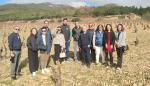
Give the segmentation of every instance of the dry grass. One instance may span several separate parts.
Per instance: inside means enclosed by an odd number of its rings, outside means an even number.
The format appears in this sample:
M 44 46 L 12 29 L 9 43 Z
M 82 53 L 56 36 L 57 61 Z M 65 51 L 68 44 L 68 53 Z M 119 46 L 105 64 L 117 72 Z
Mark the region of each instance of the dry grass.
M 62 86 L 150 86 L 150 36 L 150 28 L 148 28 L 145 30 L 143 30 L 145 25 L 149 25 L 150 26 L 150 23 L 140 20 L 131 20 L 133 21 L 127 20 L 114 20 L 112 21 L 102 21 L 96 22 L 96 24 L 100 23 L 104 24 L 111 23 L 114 28 L 117 23 L 123 23 L 125 26 L 127 33 L 127 42 L 129 45 L 130 51 L 126 52 L 123 58 L 123 67 L 122 72 L 116 70 L 111 68 L 106 68 L 102 65 L 98 65 L 92 64 L 91 68 L 89 69 L 81 65 L 81 62 L 74 63 L 72 60 L 71 63 L 68 63 L 61 65 L 61 72 Z M 0 61 L 1 68 L 0 69 L 0 86 L 54 86 L 55 84 L 51 77 L 52 75 L 52 71 L 47 75 L 42 75 L 40 70 L 38 73 L 36 77 L 32 77 L 29 71 L 27 59 L 27 48 L 24 47 L 22 53 L 21 64 L 22 62 L 22 72 L 20 72 L 24 75 L 20 77 L 15 81 L 11 81 L 9 74 L 10 69 L 9 68 L 10 64 L 9 59 L 4 59 Z M 3 33 L 4 33 L 8 34 L 11 30 L 13 25 L 21 25 L 22 30 L 21 33 L 22 38 L 27 39 L 29 33 L 28 33 L 31 27 L 35 27 L 39 28 L 43 25 L 41 21 L 33 23 L 16 23 L 14 22 L 0 23 L 0 27 L 4 28 L 1 28 L 0 39 L 3 38 Z M 137 47 L 133 45 L 135 40 L 136 35 L 139 39 L 139 44 Z M 53 28 L 55 28 L 58 23 L 53 23 L 49 25 Z M 134 33 L 135 25 L 136 25 L 138 29 L 138 33 Z M 114 54 L 115 61 L 114 61 L 116 64 L 116 51 Z M 50 64 L 50 66 L 51 65 L 55 67 L 52 60 Z M 73 49 L 73 45 L 71 45 L 71 52 Z M 71 24 L 71 27 L 73 27 L 73 24 Z M 26 44 L 26 40 L 22 40 L 25 42 Z M 84 23 L 86 20 L 82 22 Z M 51 56 L 53 53 L 52 51 Z M 7 39 L 7 37 L 4 38 Z

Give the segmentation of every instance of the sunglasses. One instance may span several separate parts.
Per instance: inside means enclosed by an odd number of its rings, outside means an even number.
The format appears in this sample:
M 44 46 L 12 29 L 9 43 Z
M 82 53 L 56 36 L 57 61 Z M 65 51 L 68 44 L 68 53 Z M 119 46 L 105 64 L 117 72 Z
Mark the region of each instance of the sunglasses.
M 46 30 L 42 30 L 42 32 L 46 32 Z
M 16 29 L 14 30 L 20 31 L 20 29 Z

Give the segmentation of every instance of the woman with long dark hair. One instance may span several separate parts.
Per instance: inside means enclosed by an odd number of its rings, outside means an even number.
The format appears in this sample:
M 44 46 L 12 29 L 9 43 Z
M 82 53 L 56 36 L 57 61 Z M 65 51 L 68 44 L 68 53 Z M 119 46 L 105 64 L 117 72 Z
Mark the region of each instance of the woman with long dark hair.
M 126 31 L 125 33 L 124 28 L 122 24 L 118 24 L 117 26 L 116 39 L 117 37 L 116 41 L 116 45 L 117 55 L 117 69 L 120 70 L 122 66 L 122 60 L 123 56 L 124 48 L 126 45 L 126 40 L 125 42 L 126 38 Z
M 38 71 L 39 64 L 38 57 L 38 53 L 37 40 L 37 29 L 36 28 L 32 28 L 31 31 L 30 37 L 29 35 L 27 42 L 28 52 L 29 65 L 29 69 L 33 76 L 37 75 L 36 74 L 36 71 Z
M 105 45 L 106 57 L 106 64 L 108 67 L 108 61 L 110 61 L 110 66 L 113 67 L 113 54 L 115 41 L 116 39 L 115 34 L 112 28 L 112 25 L 111 24 L 107 24 L 105 30 L 105 34 L 104 41 Z
M 96 64 L 98 64 L 100 59 L 100 55 L 101 57 L 102 63 L 106 62 L 105 61 L 105 56 L 103 48 L 104 48 L 104 29 L 103 25 L 98 25 L 96 31 L 94 32 L 93 39 L 93 46 L 95 50 L 96 58 Z

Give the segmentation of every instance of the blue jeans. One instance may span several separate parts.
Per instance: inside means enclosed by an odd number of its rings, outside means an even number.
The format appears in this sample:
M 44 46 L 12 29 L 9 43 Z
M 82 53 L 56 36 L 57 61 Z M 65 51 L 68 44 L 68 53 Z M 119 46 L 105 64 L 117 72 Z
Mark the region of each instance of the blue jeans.
M 74 41 L 74 60 L 77 61 L 78 59 L 78 41 Z
M 66 60 L 69 61 L 70 59 L 70 53 L 69 55 L 70 51 L 69 53 L 70 45 L 70 41 L 68 41 L 65 43 L 66 49 Z

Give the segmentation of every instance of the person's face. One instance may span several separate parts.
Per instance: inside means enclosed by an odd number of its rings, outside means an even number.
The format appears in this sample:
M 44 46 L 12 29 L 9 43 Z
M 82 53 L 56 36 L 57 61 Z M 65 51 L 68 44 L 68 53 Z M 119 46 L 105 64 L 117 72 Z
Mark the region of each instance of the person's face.
M 20 29 L 17 25 L 14 29 L 15 34 L 16 33 L 19 33 Z
M 45 23 L 44 21 L 44 26 L 47 27 L 48 27 L 49 23 L 46 21 Z
M 87 30 L 86 26 L 83 26 L 83 31 L 86 32 Z
M 102 31 L 102 26 L 99 26 L 99 29 L 97 30 Z
M 78 28 L 79 24 L 78 22 L 77 22 L 75 22 L 75 26 L 77 26 Z
M 122 27 L 120 24 L 118 27 L 118 31 L 121 31 Z
M 68 24 L 68 20 L 64 20 L 63 23 L 63 24 L 67 25 L 65 24 Z
M 32 32 L 33 35 L 36 35 L 37 33 L 36 29 L 33 29 Z
M 108 32 L 109 31 L 111 30 L 111 26 L 109 24 L 107 27 Z
M 46 29 L 42 29 L 42 34 L 45 35 L 46 35 Z

